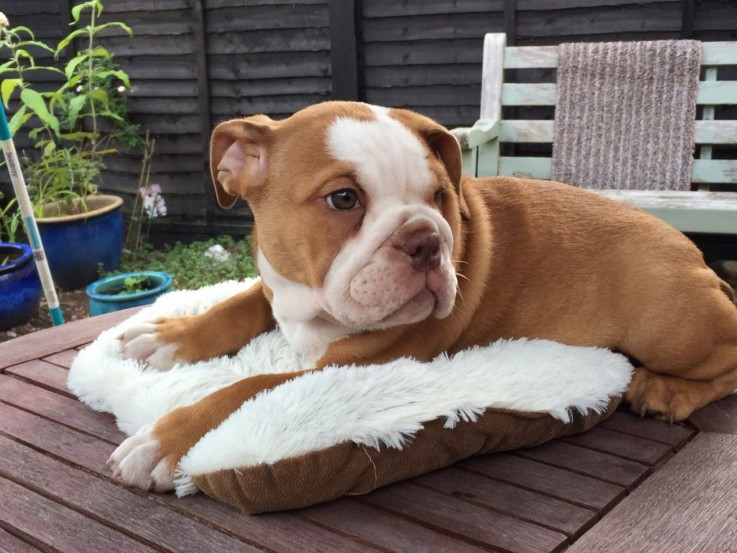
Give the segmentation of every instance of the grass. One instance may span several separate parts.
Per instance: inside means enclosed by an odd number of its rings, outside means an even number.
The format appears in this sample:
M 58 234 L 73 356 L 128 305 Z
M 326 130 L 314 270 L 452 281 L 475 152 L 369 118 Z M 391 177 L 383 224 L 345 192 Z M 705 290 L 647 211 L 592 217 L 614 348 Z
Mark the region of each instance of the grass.
M 149 270 L 169 273 L 173 278 L 172 289 L 194 289 L 228 280 L 240 280 L 257 274 L 250 247 L 250 239 L 235 239 L 230 236 L 221 236 L 210 240 L 190 243 L 186 245 L 178 242 L 173 245 L 167 245 L 160 249 L 155 249 L 149 244 L 145 244 L 137 252 L 125 252 L 117 273 Z M 212 257 L 205 256 L 206 251 L 217 244 L 221 245 L 230 255 L 228 259 L 222 261 Z

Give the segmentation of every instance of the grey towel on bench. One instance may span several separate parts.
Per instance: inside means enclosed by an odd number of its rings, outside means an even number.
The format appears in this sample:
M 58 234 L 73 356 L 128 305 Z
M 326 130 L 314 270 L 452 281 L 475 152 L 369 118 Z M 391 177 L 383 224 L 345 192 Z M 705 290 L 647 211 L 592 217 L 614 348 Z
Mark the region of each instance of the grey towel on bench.
M 558 93 L 556 109 L 552 169 L 552 179 L 586 188 L 605 189 L 647 189 L 690 190 L 694 142 L 694 125 L 701 53 L 701 44 L 697 41 L 653 41 L 649 42 L 564 44 L 559 46 Z

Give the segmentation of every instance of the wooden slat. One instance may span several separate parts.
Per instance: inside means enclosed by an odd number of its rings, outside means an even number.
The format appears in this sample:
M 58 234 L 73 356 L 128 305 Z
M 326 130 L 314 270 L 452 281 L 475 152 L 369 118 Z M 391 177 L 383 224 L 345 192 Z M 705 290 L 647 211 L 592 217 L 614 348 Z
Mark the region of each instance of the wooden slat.
M 737 540 L 737 527 L 734 517 L 737 500 L 737 436 L 707 433 L 699 435 L 658 472 L 644 483 L 569 549 L 567 553 L 639 551 L 733 551 Z
M 696 101 L 697 105 L 734 105 L 737 101 L 737 82 L 733 81 L 700 81 Z
M 504 156 L 499 157 L 499 174 L 512 176 L 542 179 L 550 179 L 551 173 L 551 159 L 542 157 L 526 157 L 520 156 L 518 157 Z
M 484 549 L 431 530 L 402 518 L 387 513 L 355 500 L 341 499 L 332 502 L 301 510 L 300 515 L 321 525 L 332 528 L 341 533 L 353 536 L 366 542 L 373 543 L 391 551 L 429 551 L 440 553 L 445 552 L 449 553 L 480 552 Z
M 554 125 L 554 121 L 550 120 L 506 120 L 500 122 L 499 139 L 502 142 L 525 143 L 551 143 L 553 139 Z
M 554 120 L 507 120 L 501 122 L 499 138 L 502 142 L 525 143 L 551 143 L 553 139 L 554 127 Z M 733 144 L 737 138 L 737 121 L 727 120 L 717 120 L 713 121 L 695 121 L 694 131 L 696 144 Z
M 73 394 L 68 390 L 66 382 L 69 374 L 68 370 L 53 364 L 40 360 L 29 361 L 6 369 L 6 374 L 18 377 L 33 384 L 61 394 L 74 399 Z
M 550 179 L 551 171 L 551 159 L 540 157 L 519 157 L 501 156 L 499 160 L 499 174 L 542 179 Z M 737 160 L 694 160 L 691 180 L 695 183 L 737 183 Z
M 41 550 L 26 542 L 0 528 L 0 553 L 35 553 L 41 551 Z
M 25 535 L 32 536 L 35 543 L 54 551 L 107 551 L 150 552 L 155 550 L 97 522 L 10 481 L 0 478 L 0 524 L 12 527 Z
M 269 551 L 280 552 L 304 552 L 311 551 L 322 553 L 374 553 L 378 550 L 369 543 L 363 543 L 321 527 L 293 513 L 276 513 L 253 516 L 245 515 L 222 503 L 200 495 L 177 498 L 171 495 L 156 497 L 172 508 L 184 512 L 233 535 L 262 547 Z
M 112 416 L 102 417 L 78 401 L 49 391 L 8 376 L 0 376 L 0 400 L 8 404 L 13 405 L 51 419 L 61 421 L 66 425 L 95 436 L 114 444 L 120 443 L 125 437 L 123 433 L 111 426 Z
M 375 491 L 360 499 L 370 504 L 412 519 L 425 525 L 458 537 L 465 537 L 482 546 L 501 549 L 510 552 L 549 552 L 557 550 L 567 541 L 564 535 L 506 515 L 481 508 L 424 488 L 406 483 L 402 483 Z
M 693 192 L 651 191 L 643 191 L 593 190 L 597 194 L 644 209 L 653 215 L 684 232 L 695 232 L 721 234 L 737 234 L 737 203 L 734 199 L 736 193 L 728 192 L 715 192 L 697 191 Z
M 73 349 L 69 349 L 67 350 L 44 357 L 43 360 L 49 363 L 55 364 L 65 368 L 70 368 L 73 361 L 78 353 L 79 352 Z
M 258 551 L 254 547 L 214 530 L 208 526 L 178 514 L 138 493 L 127 490 L 111 482 L 78 470 L 0 435 L 0 474 L 48 498 L 98 519 L 105 520 L 107 524 L 139 540 L 164 545 L 168 550 L 185 552 L 215 549 L 227 551 Z
M 661 219 L 683 232 L 703 233 L 732 235 L 737 234 L 737 213 L 734 201 L 730 201 L 727 205 L 717 206 L 713 209 L 697 208 L 680 209 L 666 208 L 643 208 L 649 213 Z M 722 209 L 730 206 L 733 210 Z
M 563 438 L 568 443 L 593 449 L 649 465 L 653 465 L 661 461 L 672 453 L 672 448 L 668 445 L 633 436 L 623 434 L 602 428 L 595 428 L 591 431 Z
M 716 432 L 737 435 L 737 392 L 716 402 L 710 404 L 692 414 L 689 420 L 700 432 Z
M 496 510 L 540 525 L 563 533 L 570 537 L 578 535 L 598 517 L 595 511 L 570 504 L 566 502 L 472 473 L 454 468 L 438 471 L 413 479 L 411 483 L 433 489 L 467 502 Z
M 460 462 L 457 466 L 462 469 L 485 475 L 491 478 L 512 484 L 518 487 L 546 494 L 596 511 L 601 512 L 624 495 L 626 488 L 574 472 L 506 453 L 471 458 Z
M 682 445 L 687 439 L 693 435 L 694 431 L 682 424 L 669 424 L 649 418 L 644 418 L 623 410 L 619 410 L 599 424 L 599 428 L 604 428 L 666 444 L 676 448 Z
M 702 65 L 708 66 L 727 65 L 737 65 L 737 47 L 734 42 L 720 41 L 702 42 Z
M 729 120 L 714 120 L 702 121 L 695 121 L 694 133 L 696 144 L 734 144 L 737 140 L 737 121 Z
M 0 432 L 16 440 L 29 445 L 37 449 L 45 451 L 99 474 L 108 474 L 106 462 L 115 448 L 98 438 L 73 430 L 62 424 L 56 423 L 0 402 Z
M 509 106 L 555 106 L 557 98 L 557 85 L 552 83 L 504 83 L 502 87 L 501 99 L 502 105 Z M 737 82 L 731 81 L 700 81 L 696 101 L 697 105 L 733 105 L 737 96 Z
M 665 207 L 675 209 L 710 209 L 715 211 L 721 208 L 727 212 L 737 211 L 737 204 L 729 204 L 735 200 L 732 192 L 684 191 L 611 190 L 591 190 L 592 192 L 605 197 L 646 208 Z
M 405 2 L 399 3 L 394 0 L 372 0 L 363 4 L 363 17 L 371 18 L 402 17 L 420 15 L 446 15 L 449 10 L 447 0 L 425 0 L 421 2 Z M 490 11 L 499 11 L 503 8 L 501 0 L 466 0 L 454 7 L 457 13 L 473 13 L 486 15 Z
M 500 100 L 502 96 L 503 70 L 501 62 L 503 58 L 506 41 L 506 34 L 487 34 L 484 40 L 483 53 L 480 118 L 484 119 L 501 120 L 501 109 Z
M 649 470 L 649 466 L 645 464 L 585 448 L 576 446 L 559 441 L 554 441 L 535 448 L 519 450 L 517 454 L 525 458 L 548 463 L 554 466 L 563 468 L 629 488 L 642 479 Z
M 134 308 L 64 324 L 59 327 L 42 330 L 34 333 L 28 334 L 0 344 L 0 370 L 16 364 L 61 352 L 92 341 L 103 331 L 131 317 L 131 316 L 141 308 Z
M 555 68 L 558 64 L 558 51 L 557 46 L 526 46 L 522 47 L 507 47 L 505 51 L 504 64 L 504 69 L 550 68 Z
M 728 183 L 737 184 L 737 160 L 704 160 L 699 159 L 694 160 L 692 172 L 692 181 L 695 183 Z
M 343 553 L 359 553 L 375 549 L 319 528 L 294 516 L 277 514 L 258 517 L 247 517 L 225 505 L 200 495 L 181 499 L 168 495 L 149 494 L 149 498 L 161 502 L 169 507 L 193 516 L 244 540 L 277 551 L 303 551 L 305 542 L 313 545 L 316 551 Z M 0 432 L 20 442 L 28 444 L 35 449 L 46 451 L 59 458 L 97 474 L 108 477 L 110 473 L 105 461 L 115 448 L 99 439 L 73 430 L 65 426 L 0 403 Z
M 503 105 L 508 106 L 555 106 L 557 97 L 557 85 L 552 83 L 503 83 L 501 100 Z
M 504 64 L 504 69 L 551 68 L 558 67 L 558 57 L 557 46 L 526 46 L 524 47 L 507 47 L 505 51 Z M 702 64 L 706 66 L 713 65 L 737 65 L 737 47 L 734 42 L 702 42 Z

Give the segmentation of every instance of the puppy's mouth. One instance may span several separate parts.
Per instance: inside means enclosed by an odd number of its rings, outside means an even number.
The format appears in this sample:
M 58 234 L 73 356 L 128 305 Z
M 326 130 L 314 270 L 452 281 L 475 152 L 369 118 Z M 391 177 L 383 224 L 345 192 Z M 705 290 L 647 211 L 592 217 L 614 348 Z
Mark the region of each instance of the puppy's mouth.
M 413 269 L 410 263 L 383 260 L 364 267 L 350 282 L 346 302 L 351 307 L 343 311 L 343 315 L 351 325 L 367 328 L 382 327 L 417 322 L 431 316 L 443 318 L 449 315 L 452 309 L 455 293 L 455 273 L 449 268 L 447 263 L 439 263 L 437 267 L 429 271 Z

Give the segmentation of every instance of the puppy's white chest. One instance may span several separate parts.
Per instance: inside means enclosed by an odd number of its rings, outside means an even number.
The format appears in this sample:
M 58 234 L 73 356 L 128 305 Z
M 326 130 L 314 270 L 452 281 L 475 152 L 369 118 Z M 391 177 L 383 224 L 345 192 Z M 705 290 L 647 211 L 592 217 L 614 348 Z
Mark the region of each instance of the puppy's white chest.
M 279 274 L 271 265 L 263 253 L 258 251 L 258 263 L 261 276 L 264 282 L 273 292 L 272 311 L 280 329 L 290 344 L 301 357 L 304 367 L 313 366 L 324 354 L 329 344 L 350 334 L 349 330 L 339 323 L 331 319 L 324 310 L 320 296 L 320 291 L 303 284 L 290 281 Z

